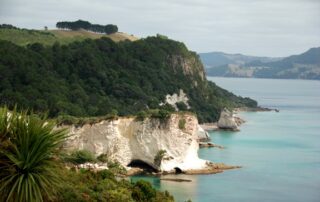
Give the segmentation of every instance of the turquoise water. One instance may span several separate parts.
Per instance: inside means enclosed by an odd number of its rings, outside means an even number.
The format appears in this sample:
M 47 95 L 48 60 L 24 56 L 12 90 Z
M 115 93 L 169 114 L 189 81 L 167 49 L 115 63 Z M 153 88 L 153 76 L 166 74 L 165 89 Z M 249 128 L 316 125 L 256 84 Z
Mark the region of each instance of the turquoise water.
M 175 197 L 177 201 L 184 201 L 188 199 L 195 201 L 233 201 L 245 202 L 258 201 L 295 201 L 299 202 L 320 201 L 320 81 L 292 80 L 249 79 L 233 78 L 213 78 L 209 78 L 220 86 L 240 95 L 256 99 L 261 106 L 280 109 L 280 113 L 272 112 L 247 112 L 239 114 L 247 121 L 241 128 L 241 132 L 213 132 L 209 134 L 215 143 L 225 146 L 224 150 L 213 148 L 204 148 L 199 150 L 199 157 L 216 162 L 223 162 L 230 165 L 242 165 L 241 169 L 225 171 L 224 173 L 213 175 L 198 175 L 194 176 L 180 175 L 172 177 L 189 179 L 193 182 L 166 182 L 154 177 L 134 177 L 133 180 L 142 179 L 149 180 L 157 189 L 170 191 Z

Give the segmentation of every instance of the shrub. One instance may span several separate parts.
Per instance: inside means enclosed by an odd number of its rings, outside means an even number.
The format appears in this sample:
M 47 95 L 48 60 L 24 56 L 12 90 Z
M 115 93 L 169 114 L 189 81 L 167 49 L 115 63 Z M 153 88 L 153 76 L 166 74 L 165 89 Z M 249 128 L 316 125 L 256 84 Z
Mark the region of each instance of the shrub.
M 170 117 L 171 112 L 163 109 L 159 109 L 161 110 L 155 110 L 151 111 L 151 117 L 156 118 L 162 119 L 163 120 L 169 117 Z
M 10 112 L 5 108 L 0 109 L 0 197 L 0 201 L 41 201 L 53 199 L 58 187 L 62 181 L 59 175 L 60 170 L 58 166 L 57 157 L 60 150 L 59 148 L 62 144 L 66 137 L 65 131 L 61 130 L 53 130 L 54 124 L 45 120 L 45 117 L 40 117 L 33 115 L 28 115 L 27 111 L 18 113 L 15 109 Z
M 100 154 L 97 158 L 97 160 L 103 163 L 107 163 L 108 161 L 108 155 L 106 154 Z
M 152 201 L 153 202 L 169 202 L 174 201 L 172 195 L 171 197 L 169 193 L 156 191 L 150 184 L 144 181 L 140 181 L 136 183 L 131 183 L 128 181 L 123 179 L 118 181 L 110 170 L 104 170 L 96 172 L 88 170 L 84 172 L 75 172 L 65 169 L 62 173 L 64 177 L 65 181 L 61 185 L 59 192 L 59 196 L 56 201 L 66 201 L 70 202 L 77 201 L 108 201 L 112 202 L 125 201 L 131 202 L 135 201 L 146 202 Z
M 113 172 L 109 170 L 105 169 L 105 170 L 98 171 L 97 174 L 98 175 L 103 179 L 115 179 L 115 176 Z
M 64 161 L 69 162 L 75 164 L 81 164 L 89 162 L 95 162 L 95 158 L 93 154 L 90 152 L 86 150 L 80 150 L 76 151 L 73 151 L 70 155 L 66 155 L 66 157 L 64 157 Z
M 112 172 L 116 174 L 118 174 L 122 175 L 126 174 L 126 169 L 117 161 L 108 161 L 108 169 Z
M 138 112 L 136 117 L 138 121 L 139 120 L 142 121 L 146 118 L 148 117 L 148 113 L 145 111 L 142 111 Z
M 178 126 L 179 124 L 179 129 L 183 130 L 184 129 L 185 129 L 186 120 L 185 119 L 180 119 L 179 122 Z
M 68 115 L 61 115 L 57 117 L 57 121 L 56 119 L 58 125 L 69 125 L 76 124 L 78 123 L 78 119 L 75 117 Z
M 142 180 L 138 180 L 140 181 L 137 181 L 132 192 L 132 198 L 137 201 L 149 201 L 156 196 L 156 192 L 152 187 L 150 183 Z
M 158 166 L 159 167 L 160 167 L 162 160 L 165 154 L 166 154 L 166 150 L 159 150 L 154 158 L 154 164 Z
M 184 111 L 188 110 L 188 109 L 187 105 L 183 102 L 177 102 L 176 105 L 179 110 L 180 111 Z

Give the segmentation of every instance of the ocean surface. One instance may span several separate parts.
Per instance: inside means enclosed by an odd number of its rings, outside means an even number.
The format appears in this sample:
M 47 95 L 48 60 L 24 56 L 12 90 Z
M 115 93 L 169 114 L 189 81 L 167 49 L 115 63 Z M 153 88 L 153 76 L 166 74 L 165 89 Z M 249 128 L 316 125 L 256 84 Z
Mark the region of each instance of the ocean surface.
M 132 180 L 144 179 L 150 182 L 159 190 L 167 190 L 174 195 L 177 201 L 185 201 L 190 199 L 194 202 L 259 202 L 314 202 L 320 202 L 320 81 L 300 80 L 285 80 L 207 77 L 220 86 L 240 96 L 256 99 L 261 107 L 278 108 L 281 112 L 243 112 L 238 115 L 247 121 L 241 128 L 241 132 L 211 132 L 210 136 L 215 143 L 225 146 L 223 150 L 215 148 L 203 148 L 199 150 L 200 158 L 232 165 L 240 165 L 244 168 L 226 171 L 220 174 L 210 175 L 174 175 L 169 178 L 183 178 L 192 180 L 192 182 L 179 182 L 161 181 L 156 177 L 132 177 Z

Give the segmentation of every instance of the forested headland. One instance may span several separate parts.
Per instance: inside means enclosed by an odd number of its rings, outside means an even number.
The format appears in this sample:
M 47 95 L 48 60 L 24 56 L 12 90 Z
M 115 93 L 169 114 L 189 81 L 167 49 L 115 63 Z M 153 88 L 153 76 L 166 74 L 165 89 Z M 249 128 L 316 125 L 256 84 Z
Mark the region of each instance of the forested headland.
M 183 43 L 160 37 L 150 37 L 132 42 L 128 41 L 116 42 L 104 37 L 96 40 L 89 39 L 74 42 L 64 45 L 57 43 L 51 46 L 45 46 L 40 43 L 36 43 L 25 46 L 19 46 L 4 40 L 0 41 L 0 105 L 6 105 L 11 108 L 16 105 L 20 108 L 33 110 L 37 112 L 48 112 L 50 117 L 56 117 L 62 115 L 70 115 L 78 117 L 95 116 L 100 116 L 108 114 L 129 115 L 152 109 L 161 109 L 173 112 L 173 108 L 167 105 L 160 106 L 165 100 L 165 95 L 177 93 L 182 89 L 189 99 L 190 111 L 196 113 L 200 122 L 212 122 L 218 119 L 221 109 L 225 107 L 231 108 L 245 106 L 256 107 L 257 103 L 253 100 L 237 96 L 219 87 L 213 83 L 203 78 L 204 70 L 197 54 L 189 51 Z M 185 109 L 181 103 L 181 110 Z

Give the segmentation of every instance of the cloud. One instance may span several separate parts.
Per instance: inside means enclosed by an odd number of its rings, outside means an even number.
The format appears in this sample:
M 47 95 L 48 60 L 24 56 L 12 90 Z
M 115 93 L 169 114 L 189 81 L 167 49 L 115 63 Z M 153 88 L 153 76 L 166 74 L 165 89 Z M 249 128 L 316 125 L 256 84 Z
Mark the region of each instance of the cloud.
M 27 1 L 21 0 L 0 0 L 0 23 L 9 23 L 21 27 L 41 29 L 46 25 L 53 29 L 57 21 L 83 19 L 95 23 L 106 24 L 110 23 L 117 24 L 122 31 L 144 37 L 158 33 L 162 33 L 174 39 L 185 42 L 190 49 L 200 52 L 217 51 L 223 51 L 233 53 L 237 52 L 246 54 L 270 56 L 284 56 L 302 52 L 311 47 L 320 46 L 320 1 L 316 0 L 240 0 L 163 0 L 159 1 L 151 0 L 63 0 L 31 0 Z

